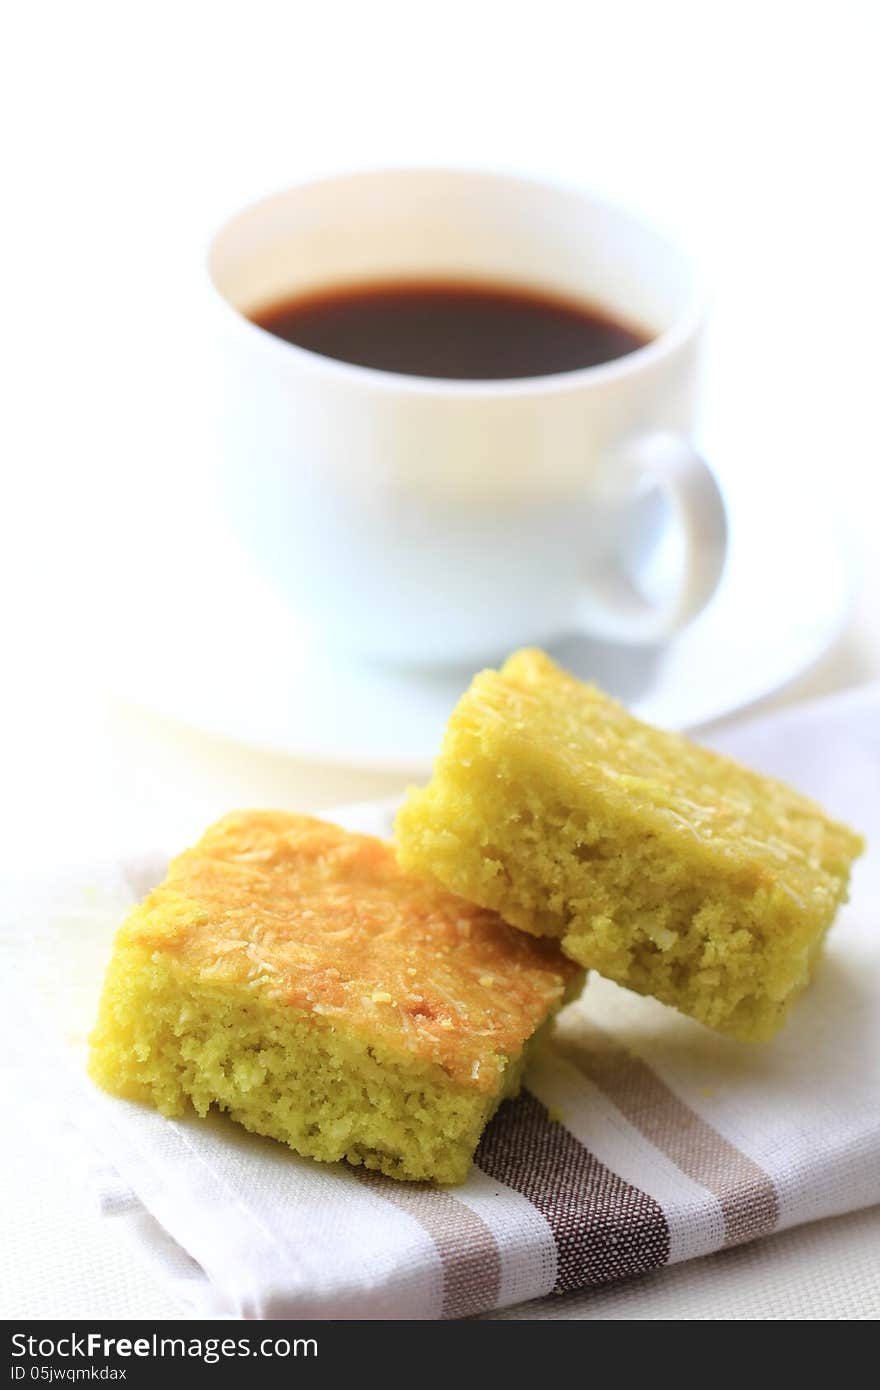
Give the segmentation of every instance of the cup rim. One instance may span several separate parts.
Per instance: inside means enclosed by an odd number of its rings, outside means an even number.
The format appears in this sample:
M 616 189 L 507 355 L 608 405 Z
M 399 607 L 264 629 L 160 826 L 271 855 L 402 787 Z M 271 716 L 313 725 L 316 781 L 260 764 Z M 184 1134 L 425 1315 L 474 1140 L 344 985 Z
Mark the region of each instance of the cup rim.
M 572 182 L 465 165 L 401 165 L 355 168 L 298 180 L 247 202 L 228 214 L 210 237 L 205 254 L 204 272 L 215 303 L 242 328 L 257 348 L 280 363 L 294 361 L 314 372 L 366 387 L 400 394 L 475 399 L 533 396 L 581 391 L 631 377 L 672 355 L 699 332 L 707 314 L 707 293 L 698 262 L 692 251 L 654 219 L 633 210 L 624 201 L 600 195 Z M 647 229 L 683 257 L 689 267 L 693 281 L 685 305 L 670 324 L 642 346 L 610 362 L 535 376 L 493 379 L 441 378 L 392 371 L 339 360 L 284 340 L 258 325 L 228 299 L 217 283 L 210 265 L 218 240 L 236 219 L 299 190 L 360 179 L 408 176 L 468 177 L 519 185 L 532 190 L 570 193 L 589 205 L 623 216 Z

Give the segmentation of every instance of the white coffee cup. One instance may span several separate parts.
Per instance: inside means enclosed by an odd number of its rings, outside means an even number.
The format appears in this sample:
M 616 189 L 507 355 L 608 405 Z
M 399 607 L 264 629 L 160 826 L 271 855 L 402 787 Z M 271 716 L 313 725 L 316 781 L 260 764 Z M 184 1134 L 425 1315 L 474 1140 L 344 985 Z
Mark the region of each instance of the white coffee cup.
M 409 169 L 351 174 L 296 186 L 238 212 L 214 236 L 208 261 L 218 374 L 213 385 L 219 482 L 235 532 L 288 601 L 327 641 L 361 655 L 407 663 L 478 662 L 497 658 L 520 644 L 546 642 L 574 630 L 625 643 L 662 642 L 693 618 L 710 599 L 722 571 L 726 545 L 725 511 L 715 479 L 691 444 L 702 307 L 695 271 L 682 251 L 645 223 L 584 193 L 496 174 Z M 421 277 L 536 287 L 601 306 L 652 334 L 649 344 L 606 364 L 557 374 L 499 381 L 430 379 L 350 365 L 290 344 L 250 322 L 247 316 L 296 293 L 370 281 Z M 633 525 L 645 487 L 663 490 L 677 531 L 679 563 L 664 593 L 646 599 L 631 572 Z

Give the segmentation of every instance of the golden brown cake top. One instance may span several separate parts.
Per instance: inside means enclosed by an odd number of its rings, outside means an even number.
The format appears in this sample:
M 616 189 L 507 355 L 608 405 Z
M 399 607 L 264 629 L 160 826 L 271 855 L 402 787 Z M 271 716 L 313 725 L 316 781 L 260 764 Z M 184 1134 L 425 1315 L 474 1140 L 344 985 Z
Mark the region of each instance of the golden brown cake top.
M 282 812 L 254 811 L 230 814 L 210 828 L 199 843 L 172 861 L 167 878 L 132 915 L 122 929 L 127 939 L 177 959 L 185 970 L 206 981 L 253 989 L 264 997 L 305 1011 L 441 1065 L 454 1079 L 488 1092 L 496 1088 L 504 1056 L 516 1052 L 559 1003 L 580 972 L 551 943 L 537 941 L 507 926 L 494 912 L 480 909 L 401 870 L 391 847 L 376 838 L 350 833 L 317 819 Z
M 669 844 L 698 845 L 706 855 L 722 859 L 754 887 L 769 879 L 787 890 L 796 906 L 804 907 L 813 899 L 834 898 L 853 858 L 864 848 L 860 835 L 828 817 L 819 805 L 782 782 L 760 774 L 675 734 L 654 728 L 636 719 L 621 704 L 565 672 L 539 649 L 523 649 L 509 658 L 500 672 L 486 671 L 477 676 L 452 717 L 442 758 L 459 767 L 468 758 L 471 745 L 503 763 L 513 747 L 518 749 L 515 775 L 523 775 L 522 763 L 528 763 L 528 777 L 576 805 L 598 792 L 605 804 Z

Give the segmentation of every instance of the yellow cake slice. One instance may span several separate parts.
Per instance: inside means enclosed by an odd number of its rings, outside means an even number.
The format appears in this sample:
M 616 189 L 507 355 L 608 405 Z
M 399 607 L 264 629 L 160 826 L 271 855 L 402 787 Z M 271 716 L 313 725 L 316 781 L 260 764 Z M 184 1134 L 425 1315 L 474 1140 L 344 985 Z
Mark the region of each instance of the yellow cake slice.
M 557 938 L 570 958 L 640 993 L 653 995 L 710 1026 L 745 1039 L 767 1039 L 777 1030 L 794 998 L 807 985 L 815 956 L 839 905 L 846 900 L 851 863 L 864 847 L 859 836 L 791 788 L 672 734 L 646 726 L 598 690 L 574 679 L 538 650 L 524 650 L 511 657 L 501 670 L 478 674 L 452 715 L 430 785 L 411 793 L 396 822 L 401 862 L 530 933 Z
M 218 1106 L 251 1131 L 278 1139 L 309 1158 L 366 1165 L 397 1178 L 453 1183 L 463 1181 L 483 1129 L 501 1100 L 517 1092 L 530 1041 L 584 977 L 552 943 L 532 941 L 494 915 L 401 870 L 388 844 L 306 817 L 278 812 L 245 812 L 227 816 L 171 865 L 167 878 L 130 916 L 118 933 L 91 1042 L 90 1074 L 116 1095 L 148 1102 L 170 1117 Z

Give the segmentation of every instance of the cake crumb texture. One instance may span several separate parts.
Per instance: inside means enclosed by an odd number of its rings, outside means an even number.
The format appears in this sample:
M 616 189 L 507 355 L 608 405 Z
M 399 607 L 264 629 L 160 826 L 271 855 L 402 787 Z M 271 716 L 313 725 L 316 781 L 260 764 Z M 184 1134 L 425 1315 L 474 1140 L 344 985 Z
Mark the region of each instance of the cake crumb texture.
M 793 789 L 680 737 L 635 720 L 619 703 L 568 675 L 539 650 L 523 650 L 510 658 L 500 672 L 486 670 L 476 677 L 451 717 L 430 785 L 411 792 L 396 821 L 401 861 L 408 869 L 429 874 L 441 885 L 498 913 L 525 932 L 555 937 L 572 959 L 637 992 L 652 995 L 716 1029 L 744 1039 L 766 1039 L 778 1029 L 797 994 L 806 986 L 822 940 L 847 892 L 851 864 L 864 847 L 861 837 Z
M 533 941 L 485 910 L 400 869 L 390 846 L 314 819 L 280 812 L 243 812 L 227 816 L 171 865 L 167 878 L 129 917 L 117 934 L 91 1045 L 90 1072 L 97 1082 L 115 1094 L 150 1103 L 170 1117 L 218 1106 L 251 1131 L 281 1140 L 306 1157 L 365 1165 L 398 1178 L 456 1183 L 465 1177 L 480 1134 L 500 1101 L 517 1091 L 529 1044 L 557 1008 L 580 987 L 583 974 L 550 942 Z

